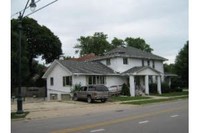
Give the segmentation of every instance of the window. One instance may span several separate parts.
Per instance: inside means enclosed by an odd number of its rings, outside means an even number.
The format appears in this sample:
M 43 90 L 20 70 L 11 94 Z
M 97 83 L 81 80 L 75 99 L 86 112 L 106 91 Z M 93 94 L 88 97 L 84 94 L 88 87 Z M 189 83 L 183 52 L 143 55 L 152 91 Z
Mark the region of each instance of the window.
M 142 66 L 144 66 L 144 60 L 142 60 Z
M 50 85 L 53 86 L 54 84 L 54 80 L 52 76 L 50 79 Z
M 110 64 L 110 59 L 106 59 L 106 65 L 110 65 L 111 63 Z
M 148 59 L 147 63 L 149 67 L 150 65 L 150 61 Z
M 123 64 L 128 64 L 128 58 L 123 58 Z
M 72 76 L 67 76 L 63 77 L 63 86 L 71 86 L 72 84 Z
M 105 84 L 105 76 L 89 76 L 88 79 L 88 84 L 91 84 L 89 85 L 94 84 Z
M 155 63 L 153 59 L 152 63 L 153 61 L 153 68 L 155 68 Z

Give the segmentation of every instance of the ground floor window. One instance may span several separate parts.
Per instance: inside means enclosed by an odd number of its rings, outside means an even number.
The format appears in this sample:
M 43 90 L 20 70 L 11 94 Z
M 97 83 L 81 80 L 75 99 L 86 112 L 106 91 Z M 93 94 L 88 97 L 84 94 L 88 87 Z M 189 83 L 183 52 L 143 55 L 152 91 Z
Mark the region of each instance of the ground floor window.
M 72 76 L 64 76 L 63 79 L 63 86 L 71 86 L 72 84 Z
M 88 76 L 88 84 L 105 84 L 106 78 L 105 76 Z

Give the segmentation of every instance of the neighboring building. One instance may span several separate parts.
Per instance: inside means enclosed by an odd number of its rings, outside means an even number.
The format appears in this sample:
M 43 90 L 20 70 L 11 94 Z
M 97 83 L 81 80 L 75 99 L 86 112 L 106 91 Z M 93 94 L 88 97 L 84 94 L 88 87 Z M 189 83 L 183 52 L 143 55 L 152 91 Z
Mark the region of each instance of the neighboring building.
M 103 84 L 110 89 L 119 89 L 123 83 L 130 85 L 131 96 L 135 96 L 138 89 L 139 90 L 144 90 L 145 94 L 149 95 L 149 83 L 157 83 L 157 90 L 160 95 L 161 93 L 161 83 L 164 79 L 164 75 L 163 62 L 168 60 L 164 58 L 132 47 L 121 47 L 112 50 L 108 52 L 103 56 L 92 58 L 88 61 L 81 62 L 69 60 L 55 60 L 43 76 L 47 81 L 47 91 L 48 99 L 50 99 L 51 95 L 56 95 L 59 101 L 61 99 L 61 95 L 70 93 L 70 90 L 77 84 L 85 85 L 92 84 Z

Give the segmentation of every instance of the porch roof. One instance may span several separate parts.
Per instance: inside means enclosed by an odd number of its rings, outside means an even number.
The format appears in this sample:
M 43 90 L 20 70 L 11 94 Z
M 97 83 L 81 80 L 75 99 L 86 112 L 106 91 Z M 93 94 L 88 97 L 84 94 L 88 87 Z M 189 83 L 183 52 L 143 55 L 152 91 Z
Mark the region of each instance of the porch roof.
M 128 70 L 122 73 L 122 75 L 159 75 L 162 73 L 158 71 L 153 68 L 152 68 L 148 66 L 142 66 L 140 67 L 135 67 L 131 68 Z

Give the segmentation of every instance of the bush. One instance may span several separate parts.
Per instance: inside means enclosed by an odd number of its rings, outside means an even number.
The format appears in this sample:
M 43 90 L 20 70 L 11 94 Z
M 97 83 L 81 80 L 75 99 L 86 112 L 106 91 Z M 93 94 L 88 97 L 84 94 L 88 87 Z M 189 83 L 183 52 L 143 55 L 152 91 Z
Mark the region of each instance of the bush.
M 150 84 L 149 85 L 149 92 L 152 93 L 157 93 L 157 84 L 156 83 L 152 83 Z
M 121 94 L 123 95 L 130 96 L 130 90 L 128 86 L 124 83 L 122 86 Z
M 179 88 L 175 88 L 174 91 L 177 92 L 182 92 L 184 90 L 182 88 L 178 87 Z
M 168 83 L 164 82 L 161 84 L 161 89 L 162 93 L 169 93 L 170 91 L 170 87 L 169 89 Z
M 76 91 L 80 91 L 81 85 L 82 84 L 77 84 L 72 88 L 70 89 L 71 93 L 74 93 Z

